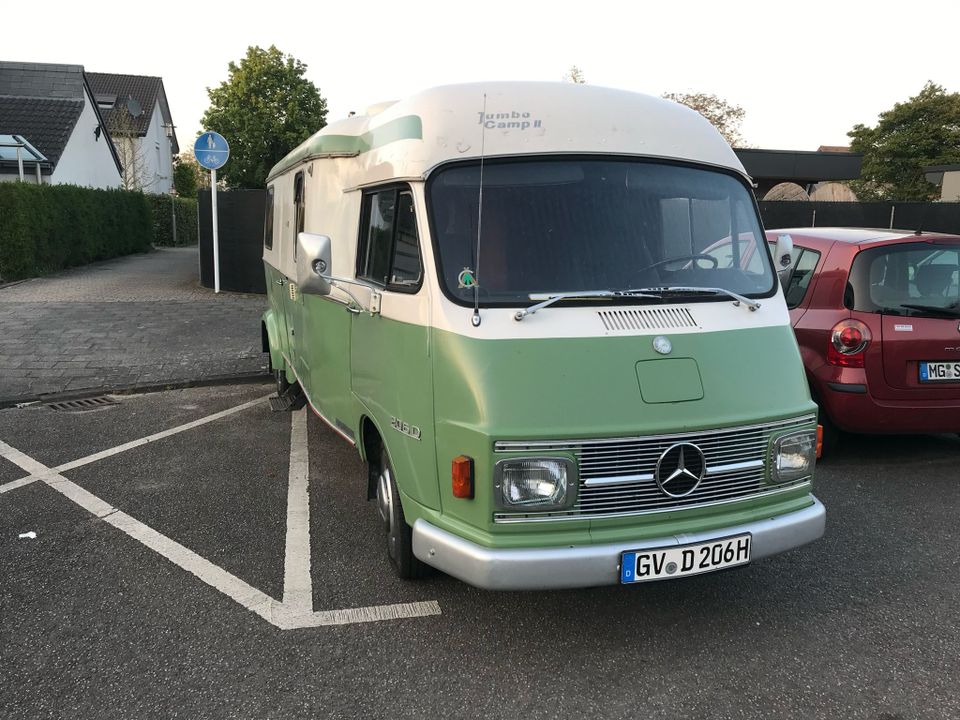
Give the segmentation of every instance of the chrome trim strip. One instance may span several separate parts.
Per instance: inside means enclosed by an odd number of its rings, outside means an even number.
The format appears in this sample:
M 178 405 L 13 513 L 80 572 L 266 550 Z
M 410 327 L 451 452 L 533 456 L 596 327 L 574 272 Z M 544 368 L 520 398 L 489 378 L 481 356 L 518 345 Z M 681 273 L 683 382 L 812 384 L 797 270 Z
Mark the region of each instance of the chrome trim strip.
M 762 468 L 765 460 L 759 459 L 757 460 L 747 461 L 722 465 L 716 465 L 706 468 L 706 474 L 707 476 L 733 472 L 750 469 Z
M 661 435 L 636 435 L 604 438 L 600 439 L 594 438 L 536 441 L 501 440 L 494 443 L 494 450 L 498 452 L 536 449 L 554 446 L 560 446 L 557 450 L 573 445 L 582 447 L 602 444 L 641 441 L 670 440 L 676 438 L 703 437 L 734 432 L 741 432 L 753 430 L 774 430 L 779 427 L 806 422 L 814 422 L 817 415 L 811 414 L 794 418 L 766 423 L 744 426 L 739 426 Z
M 750 501 L 770 497 L 787 492 L 805 488 L 810 490 L 812 485 L 809 477 L 792 484 L 764 492 L 731 498 L 671 507 L 663 507 L 644 510 L 596 514 L 559 515 L 540 517 L 533 517 L 529 515 L 519 516 L 515 514 L 510 516 L 494 515 L 494 524 L 538 523 L 545 522 L 580 522 L 594 520 L 635 517 L 662 513 L 666 513 L 720 506 L 738 502 Z
M 414 555 L 427 564 L 477 587 L 498 590 L 540 590 L 554 588 L 589 587 L 619 583 L 621 553 L 708 542 L 739 534 L 751 534 L 751 560 L 756 560 L 795 548 L 820 538 L 824 534 L 826 513 L 823 504 L 811 495 L 811 505 L 800 510 L 770 518 L 705 531 L 614 543 L 540 548 L 497 548 L 482 546 L 433 525 L 421 518 L 414 523 L 412 537 Z
M 583 481 L 584 487 L 597 487 L 612 486 L 630 483 L 649 481 L 654 480 L 654 475 L 650 473 L 630 475 L 590 478 Z

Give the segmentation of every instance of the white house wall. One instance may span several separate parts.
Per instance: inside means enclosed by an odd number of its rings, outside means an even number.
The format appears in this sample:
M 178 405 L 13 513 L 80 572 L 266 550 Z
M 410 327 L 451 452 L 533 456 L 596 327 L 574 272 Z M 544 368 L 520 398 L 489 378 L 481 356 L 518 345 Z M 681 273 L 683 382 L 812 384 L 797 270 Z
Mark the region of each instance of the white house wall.
M 147 134 L 139 139 L 142 156 L 145 161 L 145 182 L 143 190 L 150 193 L 168 193 L 172 187 L 173 174 L 172 151 L 170 141 L 163 126 L 164 121 L 160 109 L 159 101 L 154 106 Z
M 99 188 L 115 188 L 120 187 L 122 179 L 109 147 L 109 142 L 103 132 L 97 140 L 93 134 L 100 121 L 93 109 L 92 100 L 84 88 L 84 107 L 52 175 L 50 182 L 54 184 L 69 184 Z

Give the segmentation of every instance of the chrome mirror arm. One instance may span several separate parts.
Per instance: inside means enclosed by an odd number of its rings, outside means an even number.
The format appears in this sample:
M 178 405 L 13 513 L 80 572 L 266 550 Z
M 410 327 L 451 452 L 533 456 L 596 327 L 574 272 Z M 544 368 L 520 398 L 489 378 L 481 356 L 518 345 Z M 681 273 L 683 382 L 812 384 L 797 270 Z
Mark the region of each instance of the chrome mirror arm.
M 346 278 L 342 278 L 323 274 L 319 274 L 320 277 L 333 285 L 349 296 L 350 298 L 360 311 L 365 311 L 372 315 L 379 313 L 379 303 L 380 289 L 369 283 Z M 366 308 L 352 292 L 345 285 L 353 285 L 368 288 L 372 294 L 371 308 Z

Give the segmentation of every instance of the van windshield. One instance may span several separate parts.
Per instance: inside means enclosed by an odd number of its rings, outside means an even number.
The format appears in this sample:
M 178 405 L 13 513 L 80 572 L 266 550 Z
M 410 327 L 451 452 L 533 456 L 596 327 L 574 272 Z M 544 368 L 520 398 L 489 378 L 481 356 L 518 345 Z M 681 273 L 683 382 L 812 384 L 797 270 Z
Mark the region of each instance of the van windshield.
M 735 177 L 720 171 L 632 159 L 563 158 L 486 161 L 483 170 L 482 230 L 478 262 L 477 255 L 480 185 L 480 164 L 457 164 L 438 170 L 428 181 L 427 194 L 443 289 L 452 300 L 465 304 L 473 303 L 472 276 L 476 277 L 481 305 L 528 305 L 532 296 L 556 293 L 672 287 L 721 288 L 750 297 L 768 296 L 775 291 L 775 278 L 749 189 Z M 716 300 L 716 296 L 691 293 L 691 299 Z M 656 298 L 635 298 L 634 302 L 658 302 Z M 623 298 L 607 298 L 606 302 L 624 302 Z

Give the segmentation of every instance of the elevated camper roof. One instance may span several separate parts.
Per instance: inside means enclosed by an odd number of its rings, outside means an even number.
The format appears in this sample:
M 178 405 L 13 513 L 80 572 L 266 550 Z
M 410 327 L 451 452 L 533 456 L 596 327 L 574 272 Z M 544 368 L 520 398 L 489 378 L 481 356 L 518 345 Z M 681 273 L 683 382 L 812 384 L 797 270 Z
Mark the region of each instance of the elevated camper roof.
M 726 168 L 747 175 L 741 163 L 714 127 L 696 112 L 674 102 L 637 93 L 587 85 L 539 82 L 489 82 L 436 87 L 416 94 L 402 101 L 373 105 L 367 113 L 332 123 L 306 140 L 272 168 L 267 182 L 309 159 L 331 157 L 357 157 L 358 161 L 349 171 L 348 185 L 362 185 L 391 179 L 423 177 L 434 167 L 447 161 L 479 158 L 482 150 L 487 158 L 524 154 L 590 153 L 656 157 L 685 160 Z

